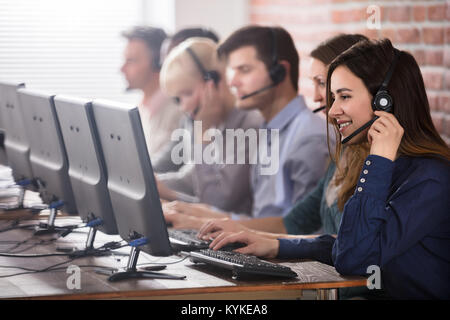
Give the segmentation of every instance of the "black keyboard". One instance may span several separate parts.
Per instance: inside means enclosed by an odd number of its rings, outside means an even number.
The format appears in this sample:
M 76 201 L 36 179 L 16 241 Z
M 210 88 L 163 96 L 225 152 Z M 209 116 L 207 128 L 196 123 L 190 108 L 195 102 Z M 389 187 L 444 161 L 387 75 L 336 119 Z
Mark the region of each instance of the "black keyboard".
M 259 278 L 271 277 L 294 278 L 298 275 L 288 267 L 274 263 L 262 260 L 254 256 L 246 255 L 232 251 L 225 251 L 219 250 L 215 251 L 210 249 L 206 249 L 196 252 L 191 252 L 190 254 L 192 262 L 201 262 L 217 266 L 223 268 L 231 270 L 233 279 L 238 279 L 244 277 L 251 277 L 251 276 Z
M 203 240 L 197 238 L 198 230 L 186 229 L 168 229 L 169 238 L 172 248 L 176 251 L 188 251 L 188 252 L 197 250 L 206 249 L 209 245 L 211 241 L 207 241 Z

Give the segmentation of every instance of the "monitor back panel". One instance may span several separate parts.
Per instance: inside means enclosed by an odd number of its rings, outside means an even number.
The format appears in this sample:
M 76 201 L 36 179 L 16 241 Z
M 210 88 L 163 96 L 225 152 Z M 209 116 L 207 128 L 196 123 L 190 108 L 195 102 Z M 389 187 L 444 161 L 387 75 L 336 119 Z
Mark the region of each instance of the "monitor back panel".
M 77 212 L 74 198 L 68 172 L 68 163 L 61 133 L 54 105 L 53 96 L 37 91 L 26 89 L 18 89 L 19 100 L 23 113 L 28 135 L 30 139 L 30 159 L 34 177 L 43 183 L 45 192 L 40 194 L 46 203 L 56 199 L 65 201 L 63 211 L 69 214 L 76 214 Z
M 1 82 L 0 85 L 0 112 L 2 128 L 5 132 L 5 136 L 4 145 L 8 164 L 12 170 L 13 176 L 16 181 L 24 179 L 29 179 L 33 178 L 32 168 L 30 162 L 30 145 L 25 126 L 23 117 L 19 103 L 17 90 L 24 87 L 24 84 Z
M 129 240 L 136 233 L 147 238 L 150 242 L 141 249 L 152 255 L 162 256 L 171 255 L 171 250 L 158 192 L 153 174 L 140 119 L 138 109 L 127 105 L 100 100 L 95 100 L 93 104 L 94 115 L 106 163 L 108 179 L 108 186 L 115 215 L 121 237 L 125 240 Z
M 56 96 L 54 100 L 57 114 L 66 150 L 69 164 L 69 175 L 76 203 L 78 214 L 85 221 L 94 218 L 101 218 L 104 224 L 97 229 L 109 234 L 115 234 L 118 232 L 107 186 L 106 170 L 103 156 L 92 111 L 92 106 L 90 102 L 86 100 L 63 96 Z

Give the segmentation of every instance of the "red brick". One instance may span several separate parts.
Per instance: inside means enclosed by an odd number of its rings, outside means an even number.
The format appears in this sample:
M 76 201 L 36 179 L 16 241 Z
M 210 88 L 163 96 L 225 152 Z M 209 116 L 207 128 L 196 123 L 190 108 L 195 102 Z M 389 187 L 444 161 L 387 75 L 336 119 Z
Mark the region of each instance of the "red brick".
M 435 65 L 433 66 L 442 65 L 443 63 L 443 52 L 442 50 L 434 51 L 429 50 L 425 52 L 425 63 L 428 65 Z
M 333 24 L 334 23 L 342 23 L 355 22 L 359 22 L 366 18 L 366 10 L 364 9 L 352 9 L 350 10 L 333 10 L 331 16 Z
M 449 67 L 450 67 L 450 48 L 446 48 L 443 53 L 444 57 L 443 58 L 443 62 L 444 66 Z
M 438 102 L 439 110 L 440 110 L 447 113 L 448 114 L 450 114 L 450 95 L 448 94 L 442 94 L 438 96 Z
M 422 72 L 426 88 L 429 89 L 439 90 L 442 89 L 443 85 L 443 75 L 441 71 L 425 71 L 423 72 Z
M 382 29 L 381 32 L 381 37 L 384 38 L 389 38 L 392 42 L 396 42 L 397 40 L 397 34 L 396 30 L 392 29 L 388 28 L 390 29 Z
M 445 42 L 446 44 L 450 44 L 450 27 L 447 27 L 445 33 L 446 34 L 445 37 L 446 38 Z M 450 17 L 449 20 L 450 22 Z
M 433 21 L 440 21 L 445 19 L 446 13 L 446 5 L 442 4 L 443 5 L 435 5 L 428 7 L 428 20 Z
M 412 52 L 413 55 L 419 65 L 425 65 L 425 51 L 423 50 L 414 50 L 416 51 Z
M 435 28 L 429 27 L 431 28 L 423 28 L 423 39 L 424 43 L 429 44 L 443 44 L 444 42 L 444 28 L 442 27 L 433 27 Z
M 443 115 L 440 113 L 431 112 L 432 120 L 435 127 L 437 131 L 441 134 L 443 133 Z
M 421 22 L 425 21 L 426 17 L 426 8 L 423 6 L 414 6 L 413 9 L 413 15 L 414 21 Z
M 445 88 L 449 90 L 450 90 L 450 70 L 446 70 L 445 73 L 444 78 L 445 76 Z
M 450 5 L 447 0 L 446 7 L 446 20 L 449 21 L 450 21 Z
M 434 93 L 427 93 L 428 100 L 431 111 L 440 111 L 440 103 L 438 94 Z
M 368 29 L 367 28 L 363 29 L 355 30 L 355 34 L 356 33 L 364 35 L 370 39 L 377 39 L 380 37 L 379 32 L 379 30 L 373 29 Z
M 407 29 L 400 29 L 397 31 L 397 35 L 396 42 L 403 43 L 420 43 L 420 33 L 419 29 L 415 28 L 411 28 Z
M 407 22 L 411 20 L 411 7 L 407 6 L 398 6 L 396 7 L 392 7 L 386 8 L 387 10 L 387 17 L 389 21 L 396 22 Z

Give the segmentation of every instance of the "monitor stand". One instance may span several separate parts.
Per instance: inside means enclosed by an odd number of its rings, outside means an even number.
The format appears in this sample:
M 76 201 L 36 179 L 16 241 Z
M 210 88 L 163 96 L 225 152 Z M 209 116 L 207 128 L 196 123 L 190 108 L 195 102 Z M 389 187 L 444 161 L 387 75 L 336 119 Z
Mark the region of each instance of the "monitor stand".
M 73 247 L 58 247 L 56 251 L 61 251 L 69 253 L 69 257 L 78 257 L 76 258 L 91 256 L 103 256 L 112 254 L 111 250 L 116 249 L 115 247 L 103 248 L 94 248 L 94 243 L 96 235 L 98 230 L 97 228 L 103 223 L 101 219 L 96 219 L 92 218 L 88 223 L 89 227 L 89 231 L 87 237 L 85 247 L 84 249 L 78 250 Z M 120 253 L 113 253 L 117 255 L 123 255 Z
M 46 223 L 40 222 L 35 228 L 34 235 L 41 235 L 61 232 L 65 231 L 68 232 L 72 231 L 74 227 L 78 227 L 76 225 L 72 226 L 71 225 L 62 227 L 56 226 L 54 225 L 55 221 L 58 211 L 58 209 L 64 205 L 63 201 L 55 201 L 51 203 L 50 203 L 49 207 L 50 213 Z
M 128 262 L 125 271 L 115 273 L 108 278 L 108 281 L 114 282 L 123 280 L 128 279 L 173 279 L 178 280 L 185 279 L 187 276 L 178 275 L 174 275 L 152 271 L 138 271 L 136 267 L 140 251 L 139 247 L 132 247 Z M 157 269 L 158 267 L 154 268 Z

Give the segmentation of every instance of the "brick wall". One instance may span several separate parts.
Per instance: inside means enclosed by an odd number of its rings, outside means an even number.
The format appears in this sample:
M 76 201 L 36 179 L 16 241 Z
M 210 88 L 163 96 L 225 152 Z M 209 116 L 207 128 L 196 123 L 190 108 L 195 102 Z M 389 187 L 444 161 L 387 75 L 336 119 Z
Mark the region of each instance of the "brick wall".
M 306 79 L 306 72 L 308 64 L 308 54 L 318 43 L 333 35 L 341 33 L 361 33 L 371 38 L 380 38 L 387 37 L 399 48 L 412 53 L 421 67 L 431 107 L 433 120 L 438 130 L 450 146 L 450 0 L 444 0 L 414 1 L 410 0 L 382 1 L 374 1 L 360 0 L 356 1 L 336 0 L 250 0 L 250 19 L 251 23 L 267 25 L 279 25 L 287 29 L 293 36 L 301 58 L 300 75 L 300 91 L 307 96 L 311 96 L 312 84 Z M 370 5 L 375 5 L 379 8 L 380 18 L 380 29 L 369 29 L 367 21 L 374 22 L 375 12 L 368 9 Z M 308 98 L 310 108 L 314 106 Z

